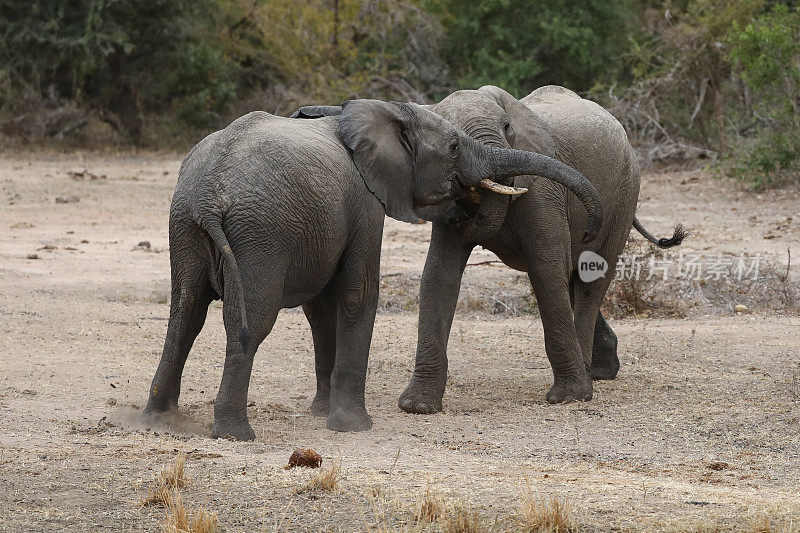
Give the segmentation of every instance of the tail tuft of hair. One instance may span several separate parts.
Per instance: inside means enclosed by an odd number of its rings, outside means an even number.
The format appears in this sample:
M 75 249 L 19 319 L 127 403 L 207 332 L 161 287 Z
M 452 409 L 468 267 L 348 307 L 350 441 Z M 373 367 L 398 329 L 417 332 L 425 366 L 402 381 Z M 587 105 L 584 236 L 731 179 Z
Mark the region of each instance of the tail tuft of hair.
M 657 246 L 660 248 L 669 248 L 680 245 L 686 237 L 690 235 L 690 233 L 682 224 L 678 224 L 675 228 L 672 237 L 668 238 L 662 238 L 658 240 Z

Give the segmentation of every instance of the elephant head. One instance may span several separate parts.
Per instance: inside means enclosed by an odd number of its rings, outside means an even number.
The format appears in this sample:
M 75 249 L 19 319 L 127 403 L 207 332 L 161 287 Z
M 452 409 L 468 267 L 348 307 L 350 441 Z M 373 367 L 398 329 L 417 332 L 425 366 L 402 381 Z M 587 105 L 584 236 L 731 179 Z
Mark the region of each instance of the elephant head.
M 295 116 L 299 118 L 339 115 L 339 129 L 342 140 L 352 153 L 353 160 L 368 189 L 382 202 L 389 217 L 408 222 L 416 222 L 421 218 L 431 220 L 429 206 L 444 205 L 453 200 L 464 199 L 480 191 L 493 197 L 507 198 L 511 195 L 523 193 L 527 190 L 502 184 L 517 175 L 538 175 L 558 182 L 573 192 L 586 207 L 589 214 L 585 238 L 587 242 L 595 237 L 602 222 L 602 213 L 597 191 L 589 181 L 574 169 L 548 156 L 481 142 L 455 127 L 445 118 L 416 104 L 362 100 L 351 100 L 340 106 L 316 106 L 303 108 Z
M 522 150 L 554 157 L 555 151 L 552 135 L 547 124 L 527 107 L 507 92 L 495 86 L 484 86 L 477 90 L 463 90 L 455 92 L 433 106 L 432 110 L 472 137 L 489 146 Z M 467 241 L 479 242 L 491 238 L 500 228 L 505 218 L 511 198 L 489 191 L 481 191 L 470 196 L 470 202 L 464 205 L 473 215 L 461 229 Z

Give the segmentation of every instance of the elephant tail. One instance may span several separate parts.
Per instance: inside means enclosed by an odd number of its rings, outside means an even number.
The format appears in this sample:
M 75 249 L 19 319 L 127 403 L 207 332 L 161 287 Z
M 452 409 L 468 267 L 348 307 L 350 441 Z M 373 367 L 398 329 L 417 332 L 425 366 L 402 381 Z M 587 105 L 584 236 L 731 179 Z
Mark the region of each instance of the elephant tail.
M 638 232 L 650 242 L 663 249 L 680 245 L 682 242 L 690 233 L 682 224 L 677 224 L 674 230 L 672 237 L 668 238 L 657 238 L 645 229 L 637 217 L 634 217 L 633 226 Z
M 221 220 L 217 217 L 207 217 L 204 228 L 222 254 L 230 269 L 232 275 L 237 286 L 242 328 L 239 335 L 239 339 L 242 346 L 243 354 L 247 355 L 250 338 L 250 331 L 248 327 L 246 308 L 245 294 L 241 276 L 236 259 L 221 224 Z

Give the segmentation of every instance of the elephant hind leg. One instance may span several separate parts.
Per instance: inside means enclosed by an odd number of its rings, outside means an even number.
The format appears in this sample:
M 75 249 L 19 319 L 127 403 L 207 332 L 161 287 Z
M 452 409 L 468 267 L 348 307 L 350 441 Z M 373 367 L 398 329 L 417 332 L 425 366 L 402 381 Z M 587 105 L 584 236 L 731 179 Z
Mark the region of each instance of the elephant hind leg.
M 285 277 L 285 268 L 276 261 L 262 261 L 260 264 L 269 266 L 259 270 L 252 267 L 258 260 L 245 257 L 239 262 L 243 271 L 256 272 L 252 279 L 261 280 L 257 286 L 251 286 L 246 283 L 241 289 L 230 274 L 229 267 L 225 265 L 224 278 L 223 317 L 227 338 L 225 363 L 221 382 L 214 406 L 214 421 L 212 427 L 212 437 L 225 437 L 237 440 L 255 440 L 255 433 L 249 423 L 247 412 L 247 400 L 254 358 L 257 349 L 272 329 L 281 306 L 283 284 Z M 246 295 L 246 311 L 251 336 L 245 352 L 240 334 L 242 321 L 238 290 L 244 290 Z
M 336 354 L 337 302 L 334 291 L 328 286 L 322 293 L 309 302 L 303 305 L 303 309 L 311 328 L 315 355 L 315 367 L 317 382 L 317 390 L 311 406 L 311 411 L 314 416 L 326 417 L 329 413 L 330 409 L 331 375 L 334 367 Z
M 617 239 L 605 242 L 598 253 L 608 262 L 608 269 L 604 277 L 588 282 L 583 281 L 575 274 L 573 292 L 575 329 L 581 346 L 581 350 L 586 366 L 590 371 L 593 379 L 614 379 L 619 369 L 619 361 L 617 357 L 617 338 L 600 312 L 602 302 L 614 276 L 618 257 L 624 246 L 624 240 Z
M 617 336 L 600 312 L 598 314 L 595 325 L 592 353 L 591 374 L 593 380 L 610 380 L 615 378 L 620 368 L 620 364 L 617 353 Z
M 150 416 L 176 409 L 180 393 L 182 373 L 190 350 L 205 321 L 209 304 L 216 296 L 208 278 L 208 266 L 205 259 L 198 255 L 186 257 L 182 250 L 175 250 L 172 272 L 172 285 L 170 314 L 167 333 L 160 363 L 151 384 L 147 405 L 143 414 Z

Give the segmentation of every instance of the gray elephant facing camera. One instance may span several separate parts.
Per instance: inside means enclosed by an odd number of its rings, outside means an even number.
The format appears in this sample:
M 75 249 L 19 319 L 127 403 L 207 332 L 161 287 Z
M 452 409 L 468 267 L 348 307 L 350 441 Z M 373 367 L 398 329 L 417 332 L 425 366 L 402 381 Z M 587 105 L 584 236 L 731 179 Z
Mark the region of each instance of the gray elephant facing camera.
M 372 424 L 364 403 L 367 362 L 378 295 L 380 252 L 384 215 L 414 223 L 434 207 L 474 193 L 477 187 L 491 188 L 497 194 L 516 194 L 522 191 L 494 183 L 521 174 L 542 175 L 570 189 L 585 206 L 586 239 L 592 239 L 601 228 L 602 216 L 597 191 L 581 174 L 566 165 L 544 155 L 486 146 L 476 141 L 439 116 L 416 105 L 357 100 L 340 107 L 341 115 L 311 121 L 276 117 L 264 112 L 250 113 L 201 141 L 183 161 L 171 206 L 169 227 L 172 297 L 169 324 L 161 360 L 152 382 L 144 416 L 153 417 L 177 407 L 182 373 L 190 348 L 204 323 L 210 301 L 221 298 L 227 338 L 226 357 L 221 385 L 215 402 L 212 435 L 246 440 L 255 438 L 245 410 L 254 353 L 274 325 L 279 309 L 302 305 L 312 329 L 318 390 L 312 404 L 312 413 L 327 417 L 326 427 L 339 431 L 367 430 Z
M 420 289 L 420 315 L 415 370 L 410 384 L 399 398 L 399 406 L 407 412 L 426 413 L 441 411 L 447 373 L 446 349 L 464 267 L 474 246 L 479 245 L 492 251 L 508 266 L 528 273 L 540 311 L 544 332 L 545 348 L 555 379 L 545 398 L 552 403 L 593 398 L 592 379 L 613 379 L 618 371 L 617 338 L 599 311 L 632 226 L 658 247 L 666 248 L 680 244 L 687 232 L 679 225 L 670 239 L 656 239 L 634 218 L 641 180 L 637 158 L 620 123 L 602 107 L 560 86 L 542 86 L 520 101 L 496 86 L 485 86 L 477 90 L 455 92 L 430 108 L 476 139 L 490 146 L 507 147 L 547 154 L 583 172 L 599 192 L 606 223 L 591 244 L 581 239 L 586 213 L 556 184 L 530 176 L 515 177 L 515 185 L 531 188 L 529 193 L 513 200 L 489 191 L 458 200 L 445 216 L 435 222 Z M 578 260 L 584 250 L 598 254 L 608 263 L 608 272 L 601 278 L 583 279 L 578 274 Z

